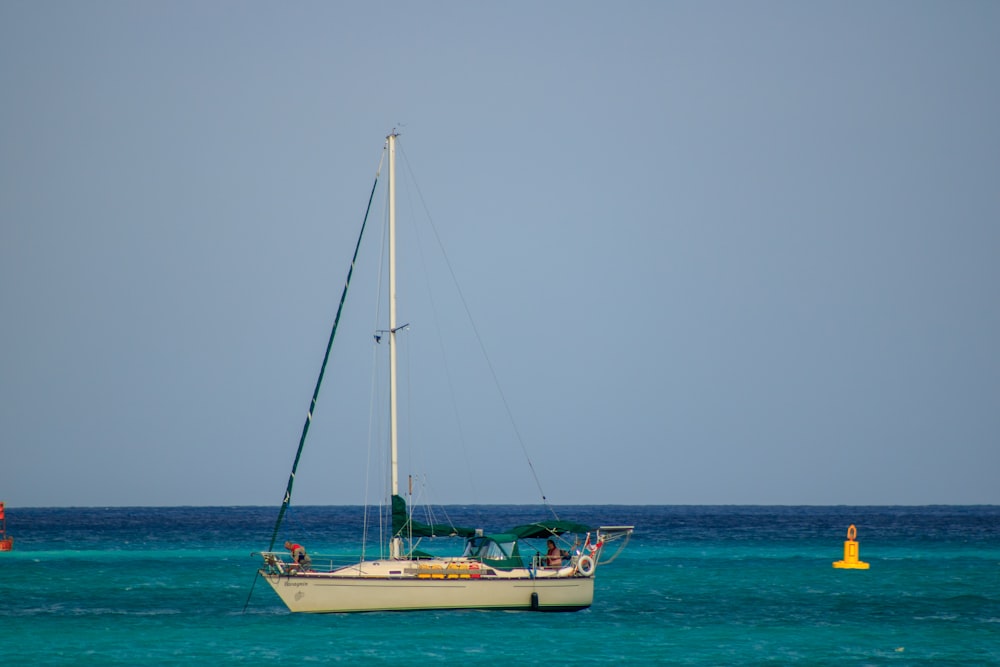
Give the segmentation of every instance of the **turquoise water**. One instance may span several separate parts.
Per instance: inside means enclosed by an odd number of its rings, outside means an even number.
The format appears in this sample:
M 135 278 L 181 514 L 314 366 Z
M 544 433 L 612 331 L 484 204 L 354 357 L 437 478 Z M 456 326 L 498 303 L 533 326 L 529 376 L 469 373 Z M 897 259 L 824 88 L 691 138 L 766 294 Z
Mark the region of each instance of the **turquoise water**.
M 638 662 L 691 665 L 778 664 L 897 665 L 1000 664 L 1000 507 L 718 507 L 622 506 L 559 508 L 560 517 L 605 524 L 635 523 L 636 535 L 618 560 L 599 571 L 593 608 L 565 614 L 467 611 L 308 616 L 289 614 L 263 581 L 255 587 L 244 614 L 258 562 L 249 554 L 266 546 L 276 512 L 274 508 L 188 508 L 22 509 L 7 506 L 8 531 L 16 537 L 15 552 L 0 554 L 0 655 L 5 663 L 110 665 L 291 662 L 366 664 L 435 663 Z M 295 508 L 287 532 L 317 555 L 355 547 L 360 534 L 358 507 Z M 532 507 L 446 507 L 452 521 L 496 530 L 538 517 Z M 861 559 L 872 564 L 869 571 L 834 570 L 830 563 L 841 558 L 848 524 L 857 524 Z

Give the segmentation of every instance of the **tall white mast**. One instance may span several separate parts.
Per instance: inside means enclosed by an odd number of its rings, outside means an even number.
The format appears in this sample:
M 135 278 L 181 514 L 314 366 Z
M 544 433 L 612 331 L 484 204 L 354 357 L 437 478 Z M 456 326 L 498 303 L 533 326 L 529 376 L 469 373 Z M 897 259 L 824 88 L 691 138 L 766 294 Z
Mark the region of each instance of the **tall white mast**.
M 397 134 L 394 130 L 387 138 L 389 159 L 389 330 L 390 368 L 390 430 L 391 452 L 391 492 L 393 496 L 398 495 L 398 447 L 397 424 L 397 361 L 396 338 L 397 321 L 396 316 L 396 239 L 395 156 L 395 142 Z M 390 558 L 397 558 L 401 557 L 401 539 L 393 537 L 390 546 Z

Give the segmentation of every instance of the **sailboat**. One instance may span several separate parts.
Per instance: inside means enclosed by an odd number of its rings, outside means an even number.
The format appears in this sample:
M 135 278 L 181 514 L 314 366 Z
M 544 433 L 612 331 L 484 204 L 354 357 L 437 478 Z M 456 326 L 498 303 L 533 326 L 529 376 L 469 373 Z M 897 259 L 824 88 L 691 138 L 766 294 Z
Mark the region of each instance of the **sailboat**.
M 270 585 L 290 611 L 312 613 L 457 609 L 485 609 L 571 611 L 591 607 L 598 568 L 614 559 L 626 545 L 634 526 L 589 526 L 553 517 L 488 534 L 482 530 L 428 524 L 415 520 L 399 490 L 397 410 L 397 332 L 401 329 L 396 320 L 396 155 L 398 134 L 394 131 L 387 136 L 383 155 L 388 154 L 389 325 L 386 331 L 389 347 L 389 452 L 392 530 L 384 557 L 343 562 L 296 562 L 286 551 L 274 550 L 282 521 L 291 500 L 292 484 L 313 413 L 361 241 L 359 237 L 324 359 L 284 497 L 268 549 L 260 554 L 263 563 L 257 573 Z M 454 556 L 431 556 L 415 549 L 413 539 L 445 534 L 464 539 L 462 548 Z M 558 549 L 554 559 L 525 545 L 533 540 L 550 541 L 569 548 Z M 374 184 L 368 210 L 375 192 Z

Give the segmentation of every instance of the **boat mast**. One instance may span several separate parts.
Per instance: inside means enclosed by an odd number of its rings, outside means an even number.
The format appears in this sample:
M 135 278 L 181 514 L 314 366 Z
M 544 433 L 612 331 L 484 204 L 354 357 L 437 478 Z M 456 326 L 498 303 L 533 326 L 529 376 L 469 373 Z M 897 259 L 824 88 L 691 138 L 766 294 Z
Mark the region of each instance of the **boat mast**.
M 398 446 L 397 423 L 397 365 L 396 332 L 397 328 L 396 311 L 396 204 L 395 192 L 396 176 L 395 170 L 396 162 L 395 141 L 398 133 L 394 130 L 387 138 L 389 159 L 389 329 L 390 371 L 390 417 L 391 469 L 391 493 L 393 497 L 398 495 Z M 390 545 L 390 558 L 399 558 L 401 554 L 401 538 L 397 536 L 392 538 Z

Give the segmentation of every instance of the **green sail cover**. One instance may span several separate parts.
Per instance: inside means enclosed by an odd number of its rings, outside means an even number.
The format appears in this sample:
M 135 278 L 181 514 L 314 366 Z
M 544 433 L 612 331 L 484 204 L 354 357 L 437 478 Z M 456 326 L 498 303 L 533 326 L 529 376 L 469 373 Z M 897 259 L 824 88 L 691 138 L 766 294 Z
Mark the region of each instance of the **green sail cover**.
M 591 532 L 593 529 L 583 524 L 567 521 L 551 520 L 518 526 L 508 531 L 520 538 L 542 538 L 565 533 L 584 533 Z
M 475 534 L 475 530 L 470 528 L 458 527 L 447 524 L 427 524 L 412 519 L 408 512 L 405 500 L 400 495 L 393 495 L 392 500 L 392 516 L 393 534 L 403 537 L 413 536 L 418 537 L 427 537 L 448 536 L 471 537 Z

